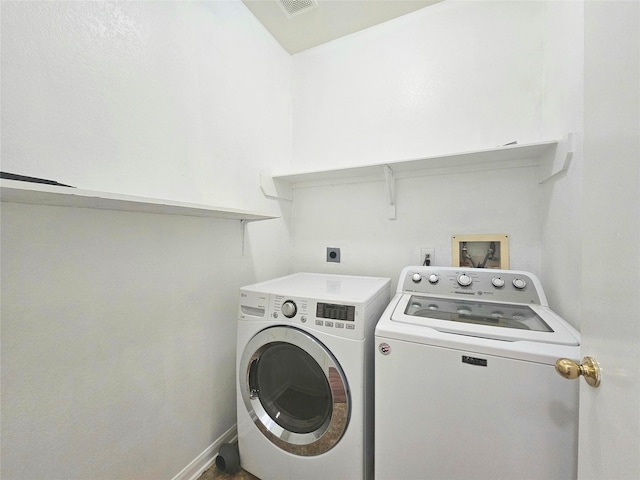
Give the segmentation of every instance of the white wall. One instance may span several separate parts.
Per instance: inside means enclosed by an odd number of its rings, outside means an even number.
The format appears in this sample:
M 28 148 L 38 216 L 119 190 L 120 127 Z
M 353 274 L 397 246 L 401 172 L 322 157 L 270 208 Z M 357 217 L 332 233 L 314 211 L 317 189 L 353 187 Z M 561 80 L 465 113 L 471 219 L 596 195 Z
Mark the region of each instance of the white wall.
M 2 479 L 75 478 L 172 478 L 235 423 L 234 378 L 236 299 L 239 286 L 290 272 L 290 240 L 286 220 L 273 220 L 248 224 L 243 257 L 239 221 L 2 203 Z M 48 178 L 83 188 L 251 209 L 287 217 L 289 207 L 264 198 L 258 189 L 258 172 L 270 166 L 289 165 L 291 142 L 291 59 L 239 1 L 214 2 L 2 2 L 2 171 Z
M 268 165 L 288 164 L 290 152 L 290 58 L 239 1 L 214 2 L 2 2 L 2 68 L 2 157 L 3 171 L 50 178 L 81 188 L 188 201 L 277 211 L 276 206 L 265 202 L 257 187 L 256 170 Z
M 568 132 L 581 131 L 582 53 L 582 5 L 577 2 L 471 2 L 447 1 L 294 56 L 293 159 L 296 169 L 314 169 L 408 159 L 494 147 L 515 140 L 521 143 L 562 138 Z M 572 272 L 580 265 L 575 253 L 565 251 L 579 221 L 578 168 L 563 180 L 575 186 L 539 185 L 540 173 L 532 168 L 420 177 L 397 180 L 397 220 L 387 219 L 385 185 L 378 183 L 302 188 L 294 190 L 294 256 L 296 269 L 387 275 L 395 279 L 403 266 L 417 262 L 416 251 L 421 247 L 435 247 L 436 265 L 451 265 L 451 234 L 502 233 L 510 234 L 510 268 L 529 270 L 547 279 L 544 269 L 553 264 L 555 270 Z M 551 297 L 572 323 L 579 322 L 574 312 L 557 300 L 571 294 L 570 307 L 577 299 L 577 290 L 553 284 Z M 341 265 L 325 263 L 325 246 L 344 247 Z
M 299 168 L 322 168 L 335 165 L 385 162 L 391 159 L 412 159 L 440 153 L 458 152 L 501 145 L 515 140 L 524 143 L 548 138 L 542 124 L 542 98 L 543 50 L 545 5 L 537 2 L 468 2 L 446 1 L 294 56 L 294 106 L 293 115 L 294 163 Z
M 388 220 L 384 182 L 372 182 L 294 189 L 295 233 L 294 264 L 297 270 L 385 276 L 392 278 L 394 288 L 402 266 L 417 265 L 421 246 L 435 248 L 435 265 L 451 265 L 451 238 L 453 234 L 474 233 L 506 233 L 510 235 L 511 268 L 537 272 L 540 258 L 539 203 L 539 193 L 535 179 L 536 172 L 532 167 L 506 170 L 406 178 L 396 180 L 397 220 Z M 341 263 L 325 263 L 327 246 L 341 248 Z M 501 192 L 494 196 L 486 192 Z
M 583 204 L 582 187 L 584 123 L 583 117 L 584 75 L 584 4 L 580 2 L 554 2 L 549 5 L 549 14 L 545 18 L 543 46 L 544 53 L 543 102 L 543 125 L 551 132 L 574 132 L 573 146 L 575 151 L 568 172 L 542 185 L 541 226 L 543 251 L 540 275 L 550 303 L 554 309 L 579 328 L 581 323 L 580 299 L 581 295 L 579 278 L 583 272 L 580 237 L 584 222 L 590 222 L 588 212 L 583 218 Z
M 87 478 L 171 478 L 235 423 L 234 366 L 235 305 L 232 301 L 242 280 L 237 222 L 186 217 L 2 203 L 2 479 Z

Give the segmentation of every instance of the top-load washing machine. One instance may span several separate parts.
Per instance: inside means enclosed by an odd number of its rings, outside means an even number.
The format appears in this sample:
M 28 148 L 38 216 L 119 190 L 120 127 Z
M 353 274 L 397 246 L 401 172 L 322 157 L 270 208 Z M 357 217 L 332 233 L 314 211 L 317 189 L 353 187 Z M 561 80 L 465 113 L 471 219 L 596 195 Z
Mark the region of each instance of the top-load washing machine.
M 401 273 L 396 294 L 376 327 L 375 388 L 375 479 L 457 479 L 527 479 L 575 479 L 577 470 L 578 382 L 568 382 L 555 372 L 555 361 L 560 358 L 580 359 L 580 334 L 550 309 L 539 281 L 533 274 L 519 271 L 438 267 L 407 267 Z
M 390 299 L 390 278 L 299 273 L 241 288 L 237 340 L 237 409 L 238 443 L 241 466 L 263 480 L 340 479 L 354 480 L 372 477 L 373 457 L 373 337 L 375 325 Z

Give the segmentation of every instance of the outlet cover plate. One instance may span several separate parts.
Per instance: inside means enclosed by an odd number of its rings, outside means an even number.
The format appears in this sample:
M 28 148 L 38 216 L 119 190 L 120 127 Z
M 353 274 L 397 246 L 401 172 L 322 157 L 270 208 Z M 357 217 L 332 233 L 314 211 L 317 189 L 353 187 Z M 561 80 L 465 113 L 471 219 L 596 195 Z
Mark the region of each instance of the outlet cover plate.
M 326 261 L 329 262 L 340 263 L 340 248 L 334 247 L 327 247 L 326 252 Z

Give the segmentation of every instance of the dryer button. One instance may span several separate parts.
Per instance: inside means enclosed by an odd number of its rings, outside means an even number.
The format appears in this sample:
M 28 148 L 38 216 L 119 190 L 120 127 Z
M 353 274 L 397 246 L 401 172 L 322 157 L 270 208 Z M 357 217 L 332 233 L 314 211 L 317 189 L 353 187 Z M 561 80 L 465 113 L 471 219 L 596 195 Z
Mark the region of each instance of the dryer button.
M 328 327 L 333 327 L 334 325 L 335 324 L 331 321 L 325 321 L 325 326 Z

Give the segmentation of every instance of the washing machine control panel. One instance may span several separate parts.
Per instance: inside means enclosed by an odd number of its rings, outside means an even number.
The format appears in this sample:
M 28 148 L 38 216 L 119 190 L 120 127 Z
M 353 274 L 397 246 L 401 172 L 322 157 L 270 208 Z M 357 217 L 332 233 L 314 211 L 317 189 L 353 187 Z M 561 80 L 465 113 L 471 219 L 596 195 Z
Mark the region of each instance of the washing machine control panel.
M 533 304 L 546 304 L 546 299 L 537 278 L 531 273 L 507 270 L 462 268 L 458 267 L 445 267 L 418 266 L 404 268 L 398 286 L 398 293 L 414 293 L 461 298 L 466 297 L 482 298 L 489 301 L 507 302 Z

